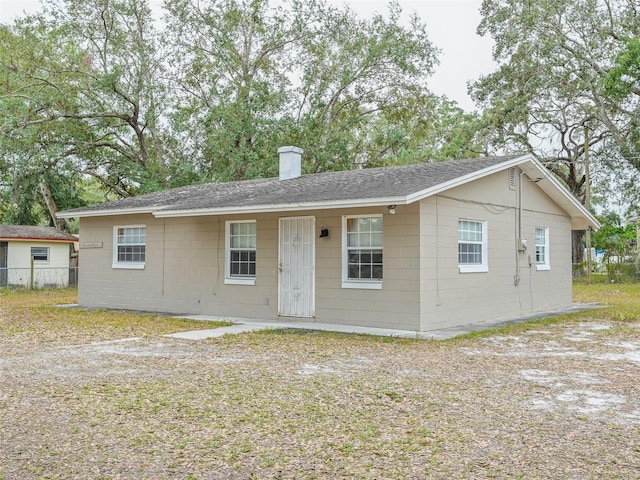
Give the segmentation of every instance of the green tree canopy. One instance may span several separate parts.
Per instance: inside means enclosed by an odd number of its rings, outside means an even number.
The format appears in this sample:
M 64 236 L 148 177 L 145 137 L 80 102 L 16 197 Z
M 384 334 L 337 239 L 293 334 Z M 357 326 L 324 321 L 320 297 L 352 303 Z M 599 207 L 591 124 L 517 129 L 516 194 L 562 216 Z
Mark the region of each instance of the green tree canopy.
M 626 86 L 615 80 L 627 79 L 628 75 L 621 73 L 617 78 L 612 67 L 617 61 L 623 72 L 633 51 L 634 39 L 640 33 L 637 6 L 633 0 L 548 0 L 536 2 L 527 0 L 484 0 L 482 8 L 483 19 L 478 30 L 482 35 L 491 35 L 495 42 L 494 58 L 499 62 L 499 70 L 481 78 L 471 86 L 474 97 L 485 110 L 486 125 L 490 128 L 493 148 L 529 151 L 545 162 L 550 169 L 561 178 L 576 196 L 583 197 L 585 184 L 584 159 L 588 150 L 594 160 L 605 162 L 615 170 L 623 162 L 640 168 L 639 148 L 629 141 L 637 131 L 638 98 L 620 101 L 621 88 Z
M 52 0 L 36 15 L 0 27 L 0 188 L 2 221 L 51 224 L 67 229 L 55 216 L 55 211 L 92 201 L 85 187 L 98 185 L 106 195 L 122 197 L 191 183 L 272 176 L 277 173 L 277 147 L 293 144 L 305 148 L 305 171 L 320 171 L 477 155 L 481 150 L 478 145 L 478 119 L 445 98 L 435 96 L 428 90 L 428 78 L 436 65 L 438 51 L 428 38 L 426 25 L 414 15 L 405 23 L 399 5 L 392 1 L 386 13 L 360 19 L 349 7 L 330 7 L 323 0 L 293 1 L 272 7 L 267 0 L 165 0 L 163 21 L 156 25 L 147 0 Z

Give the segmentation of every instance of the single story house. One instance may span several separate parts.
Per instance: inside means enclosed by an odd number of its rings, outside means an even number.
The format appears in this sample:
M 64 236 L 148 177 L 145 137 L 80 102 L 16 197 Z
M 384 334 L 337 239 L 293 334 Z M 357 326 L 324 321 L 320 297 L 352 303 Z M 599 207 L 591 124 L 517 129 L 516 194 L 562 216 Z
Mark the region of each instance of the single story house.
M 78 238 L 51 227 L 12 225 L 0 225 L 0 286 L 37 288 L 48 287 L 64 287 L 74 283 L 76 273 L 74 267 L 70 262 L 75 255 L 74 243 L 78 242 Z
M 281 147 L 280 177 L 183 187 L 59 213 L 60 218 L 81 218 L 82 280 L 79 289 L 79 304 L 88 307 L 104 307 L 265 319 L 305 319 L 316 322 L 423 331 L 496 319 L 506 319 L 572 305 L 571 230 L 599 227 L 597 220 L 531 155 L 506 156 L 301 175 L 301 148 Z

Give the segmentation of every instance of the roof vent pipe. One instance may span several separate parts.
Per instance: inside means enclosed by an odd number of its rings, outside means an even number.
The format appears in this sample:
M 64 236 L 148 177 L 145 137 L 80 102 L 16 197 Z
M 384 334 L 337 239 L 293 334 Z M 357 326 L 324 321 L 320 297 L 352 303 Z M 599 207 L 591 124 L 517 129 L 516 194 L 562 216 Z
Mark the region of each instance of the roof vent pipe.
M 279 179 L 282 180 L 290 179 L 299 177 L 301 174 L 301 166 L 303 149 L 293 146 L 283 146 L 278 149 L 279 157 Z

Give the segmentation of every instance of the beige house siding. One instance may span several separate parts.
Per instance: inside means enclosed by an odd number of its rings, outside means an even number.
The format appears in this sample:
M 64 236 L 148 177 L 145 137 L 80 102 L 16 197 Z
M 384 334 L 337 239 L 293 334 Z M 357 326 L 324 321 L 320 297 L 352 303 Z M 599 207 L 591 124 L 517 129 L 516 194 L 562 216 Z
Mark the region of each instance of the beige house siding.
M 330 237 L 325 239 L 320 238 L 316 239 L 316 296 L 317 300 L 316 307 L 317 318 L 319 322 L 417 330 L 419 326 L 420 293 L 419 288 L 419 231 L 417 223 L 419 205 L 398 206 L 396 215 L 390 215 L 384 207 L 361 209 L 347 209 L 328 212 L 324 212 L 315 219 L 318 228 L 329 227 Z M 342 215 L 366 215 L 368 214 L 382 214 L 384 234 L 384 273 L 382 290 L 347 289 L 342 288 Z
M 69 269 L 70 247 L 68 242 L 53 242 L 29 240 L 15 240 L 8 241 L 7 264 L 7 285 L 14 286 L 31 287 L 31 247 L 49 248 L 49 261 L 34 261 L 33 276 L 33 282 L 35 288 L 50 287 L 58 287 L 69 286 Z
M 80 251 L 81 259 L 79 267 L 81 280 L 78 287 L 78 300 L 80 305 L 90 307 L 125 308 L 133 308 L 132 299 L 137 297 L 138 309 L 150 309 L 151 302 L 147 299 L 152 291 L 158 293 L 154 287 L 155 282 L 150 273 L 153 263 L 148 261 L 146 270 L 118 270 L 112 269 L 113 252 L 113 225 L 147 224 L 147 237 L 155 226 L 151 215 L 126 216 L 91 218 L 82 218 L 80 222 Z M 157 295 L 155 310 L 160 310 L 161 297 Z M 147 241 L 147 249 L 151 248 Z
M 82 243 L 93 247 L 82 249 L 79 301 L 83 306 L 119 308 L 264 319 L 278 318 L 279 217 L 315 217 L 315 320 L 319 322 L 426 331 L 439 328 L 519 316 L 571 305 L 570 217 L 533 182 L 523 179 L 522 208 L 522 237 L 528 240 L 528 251 L 516 252 L 518 191 L 508 187 L 509 171 L 503 171 L 408 205 L 398 205 L 394 216 L 384 207 L 357 208 L 279 213 L 167 218 L 157 219 L 150 214 L 81 218 Z M 382 215 L 384 234 L 384 276 L 381 290 L 342 288 L 343 219 L 344 215 Z M 225 221 L 255 220 L 257 236 L 256 280 L 254 285 L 225 285 Z M 488 272 L 460 273 L 458 266 L 458 219 L 486 220 L 488 229 Z M 143 270 L 113 268 L 113 226 L 146 225 L 146 264 Z M 550 234 L 550 270 L 537 270 L 535 263 L 535 227 L 547 227 Z M 329 229 L 329 237 L 319 238 L 321 228 Z
M 396 215 L 390 215 L 384 207 L 322 211 L 297 212 L 289 214 L 236 215 L 156 219 L 151 215 L 131 215 L 107 217 L 88 217 L 81 220 L 82 243 L 102 247 L 82 249 L 82 280 L 79 286 L 79 301 L 82 306 L 117 308 L 267 319 L 278 318 L 278 221 L 281 216 L 314 216 L 316 228 L 315 281 L 316 319 L 324 323 L 361 325 L 418 330 L 420 317 L 418 204 L 398 207 Z M 382 290 L 342 289 L 342 215 L 384 214 L 384 277 Z M 225 285 L 225 222 L 231 220 L 256 220 L 257 238 L 256 285 Z M 113 268 L 113 226 L 146 225 L 146 262 L 143 270 Z M 321 227 L 329 229 L 329 238 L 318 238 Z
M 504 171 L 472 183 L 423 200 L 420 207 L 422 308 L 421 329 L 426 330 L 512 317 L 571 305 L 570 219 L 564 211 L 529 181 L 523 181 L 522 207 L 522 238 L 528 239 L 528 249 L 524 254 L 516 251 L 518 218 L 517 213 L 517 190 L 510 190 L 508 182 L 508 172 Z M 479 273 L 461 273 L 458 268 L 457 241 L 458 219 L 486 220 L 488 229 L 488 271 Z M 535 227 L 548 227 L 550 234 L 550 271 L 537 271 L 535 263 Z M 519 284 L 515 285 L 515 276 L 519 275 Z M 516 254 L 520 264 L 516 269 Z

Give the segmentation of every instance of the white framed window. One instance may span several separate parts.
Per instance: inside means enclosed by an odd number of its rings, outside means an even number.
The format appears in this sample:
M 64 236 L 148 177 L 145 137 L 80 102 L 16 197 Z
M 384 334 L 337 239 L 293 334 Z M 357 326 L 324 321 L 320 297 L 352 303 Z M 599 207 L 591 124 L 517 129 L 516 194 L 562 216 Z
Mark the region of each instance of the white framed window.
M 144 269 L 146 258 L 146 225 L 133 225 L 129 226 L 114 226 L 113 257 L 113 268 L 136 269 Z
M 39 263 L 49 262 L 49 254 L 50 250 L 49 247 L 31 247 L 31 256 L 35 262 L 41 262 Z
M 235 284 L 254 285 L 256 278 L 256 247 L 257 243 L 256 226 L 256 220 L 248 220 L 244 221 L 227 221 L 226 224 L 225 272 L 225 284 Z
M 536 270 L 550 270 L 549 243 L 549 231 L 548 227 L 536 227 L 535 232 L 535 244 L 536 266 Z
M 342 266 L 343 273 L 342 288 L 382 289 L 383 269 L 383 215 L 359 215 L 357 216 L 343 216 L 343 257 Z
M 459 270 L 461 273 L 484 272 L 488 272 L 488 247 L 487 222 L 467 219 L 458 219 L 458 258 Z

